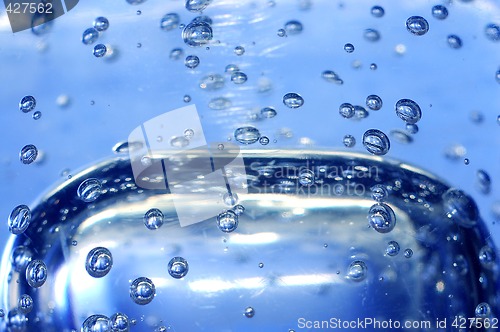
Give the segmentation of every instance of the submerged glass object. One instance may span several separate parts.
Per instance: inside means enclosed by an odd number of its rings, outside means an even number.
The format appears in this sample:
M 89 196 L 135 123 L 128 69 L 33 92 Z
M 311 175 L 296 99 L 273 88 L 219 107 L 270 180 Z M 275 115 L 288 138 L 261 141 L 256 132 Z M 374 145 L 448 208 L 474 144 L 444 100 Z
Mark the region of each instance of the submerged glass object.
M 12 237 L 5 251 L 0 278 L 2 306 L 9 313 L 0 323 L 2 330 L 17 323 L 21 327 L 12 331 L 90 331 L 117 325 L 129 330 L 152 331 L 166 321 L 173 331 L 199 331 L 212 326 L 224 331 L 286 331 L 297 328 L 297 320 L 308 312 L 314 312 L 315 319 L 326 320 L 333 316 L 351 320 L 361 316 L 386 317 L 389 313 L 392 320 L 434 320 L 463 315 L 474 317 L 478 305 L 495 303 L 498 284 L 498 263 L 495 248 L 469 196 L 449 186 L 429 173 L 399 162 L 365 154 L 316 151 L 277 151 L 254 150 L 243 152 L 249 194 L 239 194 L 238 227 L 229 233 L 221 232 L 218 215 L 185 227 L 180 227 L 175 208 L 184 205 L 203 207 L 203 202 L 197 201 L 196 190 L 213 185 L 211 177 L 197 178 L 198 184 L 173 203 L 169 189 L 141 189 L 131 181 L 129 186 L 118 186 L 114 179 L 133 179 L 129 158 L 120 156 L 100 162 L 64 181 L 33 205 L 31 222 L 24 234 Z M 113 253 L 113 268 L 110 264 L 98 265 L 107 271 L 97 278 L 85 272 L 91 249 L 107 251 L 108 247 Z M 100 180 L 103 194 L 89 202 L 78 197 L 78 186 L 88 178 Z M 144 212 L 153 208 L 162 210 L 164 224 L 153 232 L 144 226 Z M 19 294 L 31 296 L 33 307 L 28 320 L 18 309 Z M 201 155 L 194 150 L 177 162 L 194 171 Z M 11 257 L 19 255 L 19 247 L 34 258 L 27 268 Z M 374 185 L 385 188 L 384 203 L 378 203 L 372 198 Z M 304 171 L 314 180 L 304 185 Z M 478 288 L 480 278 L 489 281 Z M 394 303 L 406 304 L 394 311 Z M 492 304 L 489 312 L 494 316 L 496 308 Z M 162 156 L 152 156 L 153 165 Z M 474 217 L 474 224 L 463 222 Z M 407 200 L 412 195 L 421 199 Z

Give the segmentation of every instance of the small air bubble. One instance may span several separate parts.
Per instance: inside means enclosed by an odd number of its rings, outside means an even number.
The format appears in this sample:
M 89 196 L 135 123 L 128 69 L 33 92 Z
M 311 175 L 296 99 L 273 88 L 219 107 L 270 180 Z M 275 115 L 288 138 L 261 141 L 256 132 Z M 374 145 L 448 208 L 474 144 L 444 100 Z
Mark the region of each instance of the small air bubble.
M 345 147 L 351 148 L 355 146 L 356 142 L 356 140 L 354 136 L 348 134 L 343 137 L 343 143 Z
M 244 54 L 245 52 L 245 48 L 242 46 L 236 46 L 234 49 L 234 53 L 238 56 L 240 56 Z
M 373 6 L 371 9 L 371 13 L 373 17 L 379 18 L 384 16 L 385 12 L 384 8 L 380 6 Z
M 284 27 L 285 30 L 288 35 L 295 35 L 299 34 L 303 31 L 303 27 L 302 23 L 296 20 L 291 20 L 286 23 Z
M 95 46 L 93 50 L 93 55 L 96 57 L 102 57 L 106 54 L 107 50 L 106 46 L 103 44 L 99 44 Z
M 185 58 L 185 62 L 184 63 L 186 67 L 192 69 L 196 68 L 199 64 L 200 62 L 199 57 L 195 55 L 190 55 Z
M 154 298 L 156 293 L 156 289 L 154 283 L 149 279 L 145 277 L 139 277 L 133 281 L 130 287 L 130 296 L 133 301 L 137 304 L 141 305 L 145 305 L 151 302 Z
M 91 276 L 95 278 L 101 278 L 107 275 L 111 269 L 113 264 L 113 260 L 111 252 L 107 248 L 101 247 L 96 247 L 91 250 L 88 254 L 85 262 L 85 266 L 87 273 Z
M 188 274 L 189 268 L 188 262 L 182 257 L 174 257 L 169 261 L 168 266 L 168 271 L 171 276 L 176 279 L 178 279 L 182 278 Z
M 377 129 L 370 129 L 365 132 L 363 136 L 363 144 L 369 153 L 376 155 L 383 155 L 387 154 L 390 148 L 390 143 L 389 139 L 386 134 L 381 131 Z
M 41 118 L 42 114 L 40 111 L 37 111 L 33 113 L 32 118 L 35 120 L 37 120 Z
M 247 307 L 245 310 L 244 314 L 247 318 L 251 318 L 254 317 L 255 313 L 255 312 L 254 308 L 250 307 Z
M 448 16 L 448 11 L 446 7 L 442 5 L 436 5 L 432 7 L 432 13 L 433 17 L 437 19 L 442 20 L 446 19 Z
M 354 281 L 358 282 L 363 280 L 366 278 L 367 274 L 367 270 L 368 270 L 365 262 L 360 260 L 356 260 L 351 263 L 348 268 L 347 274 L 347 278 Z
M 420 16 L 412 16 L 407 19 L 406 23 L 406 27 L 408 31 L 414 35 L 419 36 L 425 35 L 429 30 L 429 25 L 426 19 Z
M 36 159 L 38 155 L 38 150 L 35 145 L 30 144 L 25 146 L 21 149 L 21 150 L 19 154 L 20 161 L 24 164 L 29 164 L 33 163 Z
M 347 53 L 351 53 L 354 52 L 355 49 L 353 44 L 349 43 L 348 43 L 344 45 L 344 49 Z
M 463 43 L 462 42 L 461 38 L 456 35 L 449 35 L 447 38 L 448 45 L 452 48 L 455 49 L 459 49 L 461 48 Z
M 94 20 L 93 24 L 94 28 L 98 31 L 104 31 L 108 29 L 109 27 L 109 22 L 107 18 L 103 17 L 98 17 Z
M 163 225 L 164 221 L 164 216 L 160 209 L 154 208 L 152 208 L 147 211 L 144 215 L 143 220 L 146 227 L 150 230 L 155 230 L 159 228 Z
M 32 96 L 24 96 L 19 103 L 19 108 L 22 112 L 27 113 L 35 109 L 36 105 L 36 99 Z

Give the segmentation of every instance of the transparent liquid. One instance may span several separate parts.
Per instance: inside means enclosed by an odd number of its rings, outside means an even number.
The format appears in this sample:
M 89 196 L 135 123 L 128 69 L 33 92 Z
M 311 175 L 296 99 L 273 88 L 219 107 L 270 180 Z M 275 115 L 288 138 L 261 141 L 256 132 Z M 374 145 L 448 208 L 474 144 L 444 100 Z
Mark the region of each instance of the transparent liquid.
M 449 187 L 434 176 L 408 165 L 359 154 L 313 151 L 248 151 L 244 153 L 248 182 L 248 195 L 240 195 L 237 203 L 244 207 L 237 229 L 226 234 L 217 227 L 216 217 L 185 227 L 180 227 L 169 191 L 144 190 L 135 186 L 128 158 L 119 157 L 101 162 L 75 175 L 44 196 L 32 211 L 32 221 L 26 232 L 11 239 L 3 257 L 1 275 L 1 306 L 11 313 L 0 323 L 12 331 L 79 331 L 83 321 L 91 315 L 100 314 L 109 317 L 119 312 L 136 321 L 130 331 L 153 331 L 164 325 L 168 331 L 278 331 L 299 330 L 299 320 L 324 321 L 333 318 L 348 320 L 369 317 L 376 319 L 431 321 L 447 318 L 451 321 L 455 316 L 474 317 L 476 305 L 485 302 L 492 306 L 494 318 L 498 283 L 498 267 L 495 257 L 488 266 L 479 260 L 479 251 L 486 246 L 494 249 L 480 220 L 471 229 L 460 226 L 447 215 L 442 197 Z M 28 246 L 34 254 L 30 259 L 40 259 L 48 266 L 47 281 L 39 288 L 28 287 L 23 271 L 15 271 L 11 259 L 13 249 L 20 245 Z M 388 233 L 379 233 L 369 226 L 368 211 L 375 202 L 371 189 L 375 185 L 382 185 L 388 193 L 383 202 L 393 208 L 397 225 Z M 113 255 L 112 269 L 102 278 L 94 278 L 87 273 L 85 265 L 88 253 L 95 247 L 106 247 Z M 150 303 L 142 306 L 133 302 L 130 295 L 131 281 L 141 277 L 151 278 L 156 288 L 156 295 Z M 97 178 L 102 182 L 101 195 L 94 202 L 83 202 L 77 195 L 78 185 L 87 178 Z M 189 272 L 181 279 L 173 278 L 168 271 L 168 262 L 177 255 L 189 262 Z M 152 208 L 161 209 L 165 222 L 157 229 L 148 229 L 144 223 L 144 214 Z M 34 300 L 33 310 L 26 315 L 14 314 L 21 294 L 29 294 Z M 202 207 L 194 191 L 192 196 L 178 197 L 176 203 Z M 397 241 L 401 249 L 396 256 L 387 255 L 386 250 L 390 241 Z M 196 161 L 196 153 L 183 160 L 185 168 Z M 307 169 L 308 181 L 300 177 Z M 414 253 L 405 258 L 408 248 Z M 211 183 L 200 183 L 201 189 Z

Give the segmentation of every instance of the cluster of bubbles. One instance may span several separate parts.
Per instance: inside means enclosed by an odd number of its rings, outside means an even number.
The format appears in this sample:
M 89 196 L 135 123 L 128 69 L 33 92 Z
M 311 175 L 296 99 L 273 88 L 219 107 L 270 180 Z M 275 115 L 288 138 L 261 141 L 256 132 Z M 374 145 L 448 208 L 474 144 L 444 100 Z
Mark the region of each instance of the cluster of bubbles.
M 456 224 L 466 228 L 474 227 L 479 219 L 478 209 L 471 197 L 457 189 L 450 189 L 443 195 L 446 217 Z M 376 202 L 368 210 L 368 223 L 376 232 L 384 234 L 392 231 L 396 225 L 396 216 L 392 208 L 385 202 L 389 194 L 385 186 L 377 185 L 372 188 L 372 197 Z M 26 282 L 33 288 L 41 287 L 47 279 L 47 267 L 42 260 L 33 259 L 28 247 L 17 247 L 13 253 L 16 271 L 25 271 Z M 206 16 L 199 16 L 183 27 L 182 36 L 184 43 L 190 47 L 206 46 L 213 39 L 212 20 Z M 91 315 L 83 322 L 82 331 L 128 331 L 130 323 L 128 317 L 122 313 L 116 313 L 109 317 L 99 314 Z M 104 278 L 112 270 L 113 258 L 111 252 L 105 247 L 96 247 L 89 251 L 85 263 L 86 272 L 93 278 Z M 405 123 L 407 131 L 413 134 L 418 132 L 417 122 L 422 118 L 421 107 L 412 99 L 400 99 L 395 106 L 396 115 Z M 156 288 L 152 280 L 146 277 L 138 277 L 131 282 L 129 295 L 133 302 L 139 305 L 149 304 L 155 298 Z M 378 156 L 387 154 L 390 148 L 390 141 L 386 134 L 378 129 L 368 129 L 363 134 L 362 143 L 368 152 Z M 234 208 L 221 212 L 216 218 L 216 226 L 224 233 L 231 233 L 237 229 L 240 215 L 244 210 L 243 205 L 236 205 L 237 200 L 229 202 Z M 19 205 L 13 209 L 7 221 L 11 234 L 22 234 L 29 226 L 31 219 L 31 209 L 25 205 Z M 94 202 L 103 193 L 101 180 L 89 177 L 78 186 L 77 195 L 80 200 L 86 203 Z M 261 135 L 260 130 L 253 126 L 241 126 L 234 131 L 234 138 L 239 144 L 247 145 L 259 142 L 263 145 L 269 144 L 269 138 Z M 85 30 L 81 40 L 86 46 L 95 43 L 100 33 L 108 29 L 109 21 L 103 17 L 98 17 L 91 28 Z M 169 261 L 167 269 L 170 276 L 175 279 L 185 278 L 190 268 L 186 258 L 176 256 Z M 363 281 L 368 275 L 368 265 L 362 260 L 353 260 L 347 268 L 347 279 L 357 282 Z M 423 36 L 429 31 L 429 22 L 421 16 L 411 16 L 406 21 L 406 28 L 412 35 Z M 147 229 L 156 230 L 164 224 L 164 215 L 159 208 L 151 208 L 144 214 L 143 221 Z M 338 109 L 342 118 L 365 118 L 369 113 L 362 107 L 343 102 Z M 224 85 L 224 76 L 214 74 L 201 78 L 200 88 L 207 91 L 220 90 Z M 484 246 L 479 252 L 479 260 L 482 266 L 490 269 L 495 265 L 496 253 L 490 246 Z M 171 31 L 181 26 L 179 14 L 169 12 L 160 20 L 160 28 L 165 31 Z M 291 92 L 283 95 L 282 102 L 287 108 L 296 109 L 304 106 L 304 99 L 299 93 Z M 302 22 L 290 20 L 278 32 L 278 36 L 282 37 L 300 34 L 303 30 Z M 20 159 L 23 164 L 29 164 L 37 160 L 38 148 L 30 144 L 21 148 Z M 238 85 L 247 82 L 248 76 L 232 64 L 225 67 L 233 83 Z M 210 5 L 211 0 L 187 0 L 185 7 L 189 12 L 200 13 Z M 477 182 L 482 192 L 489 193 L 491 186 L 491 178 L 485 170 L 477 170 Z M 305 187 L 315 184 L 315 173 L 309 169 L 303 169 L 298 175 L 298 182 Z M 28 294 L 22 294 L 18 302 L 18 311 L 27 315 L 33 308 L 33 300 Z M 378 112 L 384 105 L 379 95 L 368 95 L 365 104 L 368 109 Z M 33 96 L 26 96 L 19 102 L 19 109 L 25 113 L 31 112 L 37 105 Z M 194 133 L 188 129 L 184 134 L 171 140 L 171 146 L 185 147 Z M 485 30 L 487 38 L 493 41 L 500 41 L 500 28 L 494 24 L 488 24 Z M 432 8 L 432 17 L 442 21 L 449 16 L 446 6 L 437 5 Z M 344 82 L 333 70 L 325 70 L 321 75 L 324 80 L 340 85 Z M 388 241 L 384 254 L 391 257 L 398 255 L 401 249 L 397 241 Z M 475 310 L 476 317 L 487 317 L 492 313 L 488 303 L 479 303 Z M 197 55 L 188 55 L 183 62 L 188 69 L 195 69 L 201 63 Z M 363 38 L 374 43 L 380 39 L 380 33 L 374 29 L 365 29 Z M 446 40 L 451 48 L 458 49 L 462 47 L 462 39 L 455 35 L 449 35 Z M 265 107 L 260 110 L 260 117 L 269 119 L 278 115 L 274 107 Z M 93 53 L 97 58 L 106 55 L 107 49 L 105 45 L 99 44 L 94 47 Z M 346 148 L 354 147 L 357 141 L 353 135 L 345 135 L 342 140 Z M 373 6 L 370 13 L 377 18 L 384 17 L 385 11 L 381 6 Z M 176 60 L 184 56 L 183 49 L 177 48 L 171 51 L 170 58 Z M 226 108 L 227 99 L 212 100 L 213 108 Z M 247 307 L 243 315 L 251 319 L 255 314 L 254 307 Z M 233 53 L 241 57 L 245 52 L 244 46 L 236 46 Z M 353 44 L 347 42 L 343 48 L 348 54 L 355 51 Z M 407 248 L 403 253 L 406 258 L 413 257 L 413 249 Z M 400 140 L 412 138 L 399 131 L 392 131 L 393 135 L 402 135 Z M 116 151 L 128 150 L 128 146 L 119 146 Z M 500 68 L 496 73 L 496 79 L 500 84 Z M 32 118 L 38 119 L 42 114 L 36 111 Z M 192 97 L 185 95 L 184 102 L 190 102 Z M 371 64 L 369 69 L 376 70 L 377 64 Z M 259 262 L 259 267 L 263 268 L 264 264 Z M 157 330 L 166 330 L 165 326 Z
M 28 95 L 28 96 L 23 97 L 19 103 L 19 109 L 24 113 L 28 113 L 34 110 L 36 106 L 36 99 L 32 96 Z M 42 114 L 40 111 L 35 111 L 32 116 L 33 120 L 37 120 L 41 118 Z
M 82 39 L 82 43 L 86 45 L 90 45 L 96 42 L 102 32 L 106 31 L 109 27 L 109 20 L 105 17 L 97 17 L 93 23 L 93 27 L 87 29 L 83 32 Z M 93 55 L 96 57 L 102 57 L 106 55 L 107 49 L 106 45 L 102 44 L 96 44 L 93 49 Z

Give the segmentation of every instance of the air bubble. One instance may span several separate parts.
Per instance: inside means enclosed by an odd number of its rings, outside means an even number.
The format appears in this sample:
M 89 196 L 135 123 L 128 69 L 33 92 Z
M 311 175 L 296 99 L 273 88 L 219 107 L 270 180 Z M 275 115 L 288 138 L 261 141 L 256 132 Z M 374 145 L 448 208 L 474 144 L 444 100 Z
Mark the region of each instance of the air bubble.
M 312 170 L 308 169 L 301 169 L 299 173 L 299 183 L 303 186 L 310 186 L 315 183 L 314 182 L 315 180 L 314 173 Z
M 384 203 L 377 203 L 372 206 L 369 211 L 368 218 L 369 223 L 371 227 L 380 233 L 387 233 L 393 230 L 396 224 L 396 217 L 391 207 Z
M 418 125 L 414 124 L 406 124 L 406 129 L 410 134 L 414 134 L 418 133 L 419 129 Z
M 414 35 L 421 36 L 426 34 L 429 30 L 429 25 L 426 19 L 420 16 L 412 16 L 407 19 L 406 23 L 406 27 L 408 31 Z
M 244 54 L 245 52 L 245 48 L 242 46 L 236 46 L 234 49 L 234 53 L 238 56 L 240 56 Z
M 412 100 L 408 99 L 401 99 L 396 103 L 395 107 L 396 115 L 408 124 L 415 124 L 420 120 L 422 115 L 421 110 L 418 104 Z
M 42 260 L 36 259 L 38 260 L 33 260 L 27 265 L 25 274 L 26 280 L 29 285 L 34 288 L 38 288 L 42 286 L 45 282 L 47 278 L 47 268 L 45 264 Z
M 474 226 L 477 224 L 479 217 L 479 212 L 476 204 L 473 199 L 462 191 L 454 188 L 451 188 L 442 195 L 444 212 L 448 218 L 457 224 L 464 227 L 469 228 Z
M 348 134 L 343 137 L 343 143 L 345 147 L 351 148 L 355 146 L 356 142 L 356 140 L 354 136 Z
M 389 241 L 388 243 L 385 251 L 388 256 L 395 256 L 399 253 L 400 249 L 400 246 L 398 242 L 394 241 Z
M 182 48 L 175 48 L 173 49 L 172 49 L 169 55 L 169 58 L 172 60 L 179 60 L 184 54 L 184 52 Z
M 437 19 L 442 20 L 446 19 L 448 16 L 448 11 L 446 7 L 442 5 L 436 5 L 432 7 L 432 13 L 433 17 Z
M 235 193 L 230 192 L 226 192 L 223 196 L 223 201 L 226 206 L 234 206 L 238 201 L 238 195 Z
M 85 262 L 85 266 L 87 273 L 91 276 L 95 278 L 101 278 L 107 275 L 111 269 L 113 264 L 113 260 L 111 252 L 107 248 L 101 247 L 96 247 L 89 251 Z
M 31 211 L 28 206 L 24 205 L 19 205 L 14 208 L 9 216 L 8 220 L 8 224 L 9 230 L 12 234 L 16 235 L 21 234 L 27 229 L 31 221 Z
M 212 20 L 209 16 L 203 15 L 202 16 L 198 16 L 194 18 L 191 22 L 195 23 L 202 22 L 203 22 L 209 25 L 212 25 L 213 21 Z
M 189 268 L 188 262 L 182 257 L 174 257 L 169 261 L 168 266 L 168 271 L 170 275 L 171 276 L 176 279 L 178 279 L 182 278 L 188 274 Z
M 476 181 L 479 191 L 484 194 L 488 194 L 490 192 L 491 188 L 491 178 L 487 172 L 485 170 L 479 169 L 476 173 L 476 177 L 477 181 Z
M 272 118 L 276 116 L 277 114 L 276 110 L 274 108 L 270 107 L 265 107 L 261 109 L 260 113 L 263 118 Z
M 370 69 L 373 70 L 377 70 L 378 67 L 377 64 L 373 63 L 371 64 L 370 65 Z
M 234 211 L 230 210 L 222 212 L 218 215 L 216 219 L 218 228 L 223 232 L 228 233 L 233 232 L 238 226 L 238 216 Z
M 500 41 L 500 26 L 496 24 L 490 23 L 491 24 L 487 24 L 485 28 L 485 34 L 487 38 L 488 39 L 495 42 Z
M 18 305 L 18 307 L 19 311 L 23 314 L 27 314 L 31 312 L 33 308 L 34 304 L 34 302 L 30 295 L 24 294 L 19 298 Z
M 492 313 L 491 308 L 489 304 L 485 302 L 481 302 L 483 303 L 478 304 L 475 309 L 475 316 L 478 318 L 488 318 L 491 314 Z
M 230 74 L 234 72 L 239 71 L 239 67 L 237 65 L 233 64 L 228 64 L 225 68 L 225 72 L 229 74 Z
M 371 189 L 371 196 L 374 200 L 378 202 L 382 202 L 387 198 L 388 194 L 387 190 L 384 185 L 378 184 L 376 185 L 374 185 Z
M 184 41 L 188 46 L 193 47 L 197 47 L 202 46 L 208 43 L 213 37 L 213 33 L 212 29 L 210 25 L 204 22 L 190 22 L 184 29 L 182 33 L 182 37 Z
M 280 29 L 277 31 L 277 35 L 280 37 L 286 37 L 286 30 L 284 29 Z
M 303 27 L 302 23 L 296 20 L 291 20 L 286 23 L 284 27 L 285 30 L 288 35 L 295 35 L 299 34 L 303 31 Z
M 99 35 L 99 33 L 97 29 L 93 28 L 88 28 L 83 32 L 82 39 L 82 43 L 86 44 L 84 45 L 89 45 L 93 43 L 98 39 Z
M 351 53 L 354 52 L 355 49 L 353 44 L 349 43 L 348 43 L 344 45 L 344 49 L 347 53 Z
M 377 30 L 373 29 L 367 29 L 364 31 L 364 35 L 363 35 L 366 40 L 370 42 L 375 42 L 379 41 L 381 37 L 379 32 Z
M 245 126 L 247 127 L 241 127 L 236 129 L 234 133 L 235 140 L 242 144 L 249 145 L 247 144 L 252 144 L 258 141 L 261 136 L 259 131 L 257 128 L 249 126 Z
M 156 289 L 154 283 L 149 279 L 145 277 L 139 277 L 132 282 L 130 288 L 130 297 L 136 304 L 143 305 L 149 304 L 155 297 Z
M 85 202 L 92 202 L 96 200 L 101 194 L 102 185 L 100 181 L 98 179 L 94 178 L 91 178 L 84 180 L 79 186 L 77 190 L 77 194 L 80 199 Z
M 183 96 L 183 100 L 185 103 L 189 103 L 191 101 L 191 97 L 189 95 L 185 95 Z
M 382 107 L 383 103 L 381 98 L 377 95 L 369 95 L 366 99 L 366 105 L 369 109 L 374 110 L 380 110 Z
M 207 8 L 207 6 L 213 1 L 211 0 L 186 0 L 185 8 L 189 11 L 192 12 L 200 12 Z
M 103 17 L 98 17 L 94 20 L 93 24 L 94 28 L 98 31 L 104 31 L 108 29 L 109 27 L 109 22 L 107 18 Z
M 364 107 L 357 105 L 354 106 L 355 112 L 355 116 L 353 117 L 357 120 L 360 120 L 368 117 L 369 115 L 369 114 Z
M 347 274 L 347 278 L 354 281 L 358 282 L 363 280 L 366 278 L 367 274 L 367 266 L 365 262 L 360 260 L 356 260 L 351 263 L 348 268 Z
M 29 264 L 33 257 L 33 252 L 29 247 L 23 246 L 18 246 L 14 248 L 14 249 L 11 256 L 11 263 L 14 270 L 15 271 L 21 273 L 25 272 L 25 270 L 28 264 Z
M 154 230 L 160 228 L 163 224 L 164 220 L 164 216 L 162 212 L 158 209 L 156 208 L 152 208 L 146 212 L 143 219 L 144 219 L 144 223 L 147 229 Z
M 189 140 L 193 138 L 195 134 L 193 129 L 187 128 L 189 129 L 185 129 L 183 135 L 185 138 Z
M 382 131 L 375 129 L 370 129 L 365 132 L 363 136 L 363 144 L 369 153 L 376 155 L 385 155 L 390 149 L 390 142 L 387 136 Z
M 183 136 L 175 136 L 177 137 L 173 137 L 170 141 L 170 145 L 173 147 L 178 148 L 183 148 L 189 146 L 189 139 Z
M 245 310 L 244 314 L 247 318 L 251 318 L 254 317 L 255 313 L 255 312 L 254 308 L 250 307 L 247 307 Z
M 339 106 L 339 114 L 344 118 L 351 118 L 354 116 L 355 112 L 354 106 L 348 103 L 344 103 Z
M 462 47 L 462 42 L 461 38 L 456 35 L 449 35 L 447 38 L 448 45 L 452 48 L 454 49 L 458 49 Z
M 36 99 L 32 96 L 24 96 L 19 103 L 19 108 L 22 112 L 27 113 L 35 109 L 36 105 Z
M 87 319 L 86 318 L 82 324 L 81 332 L 111 332 L 111 323 L 108 317 L 104 315 L 97 314 L 89 316 Z
M 392 138 L 400 143 L 404 144 L 408 144 L 413 142 L 413 138 L 407 133 L 405 131 L 399 130 L 395 129 L 397 130 L 392 130 L 390 131 L 390 135 Z
M 165 31 L 170 31 L 175 29 L 179 26 L 180 20 L 180 18 L 178 14 L 174 13 L 169 13 L 165 15 L 164 15 L 160 22 L 160 28 Z
M 411 258 L 413 255 L 413 250 L 409 248 L 408 248 L 406 249 L 405 249 L 404 253 L 404 257 L 407 258 Z
M 25 145 L 21 150 L 19 154 L 20 161 L 24 164 L 29 164 L 33 163 L 36 159 L 38 155 L 38 150 L 35 145 L 30 144 L 29 145 Z
M 247 76 L 245 73 L 238 71 L 234 72 L 233 72 L 231 76 L 231 81 L 235 84 L 242 84 L 246 82 L 247 80 Z
M 384 16 L 385 12 L 384 8 L 380 6 L 373 6 L 371 9 L 371 13 L 373 17 L 379 18 Z
M 34 120 L 37 120 L 41 118 L 42 114 L 40 111 L 35 111 L 37 112 L 34 112 L 32 116 Z
M 324 70 L 321 75 L 323 79 L 324 79 L 329 82 L 336 83 L 336 84 L 341 85 L 343 84 L 343 80 L 333 71 L 329 70 Z
M 96 57 L 102 57 L 106 54 L 107 50 L 106 46 L 103 44 L 98 44 L 94 47 L 93 51 L 93 55 Z
M 123 313 L 114 313 L 110 318 L 110 323 L 111 331 L 114 332 L 129 332 L 130 328 L 128 316 Z
M 238 205 L 234 206 L 233 210 L 236 215 L 239 216 L 245 211 L 245 207 L 243 205 L 239 204 L 236 204 Z
M 497 265 L 496 263 L 497 257 L 495 249 L 487 245 L 485 245 L 480 249 L 479 254 L 479 260 L 482 266 L 485 268 L 493 270 Z
M 190 55 L 186 57 L 184 63 L 187 68 L 193 69 L 197 67 L 199 65 L 200 61 L 199 57 L 195 55 Z
M 262 145 L 268 145 L 270 141 L 268 137 L 266 136 L 262 136 L 261 138 L 260 136 L 259 143 Z

